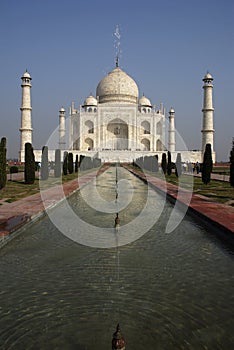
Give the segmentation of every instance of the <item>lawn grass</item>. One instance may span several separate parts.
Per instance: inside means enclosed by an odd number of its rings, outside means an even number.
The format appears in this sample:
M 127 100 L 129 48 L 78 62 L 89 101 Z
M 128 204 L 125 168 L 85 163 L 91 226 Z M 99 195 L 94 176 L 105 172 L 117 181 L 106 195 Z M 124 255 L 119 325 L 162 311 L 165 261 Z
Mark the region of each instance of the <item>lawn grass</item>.
M 8 180 L 6 186 L 0 190 L 0 199 L 1 203 L 0 204 L 5 202 L 10 203 L 14 202 L 18 200 L 40 192 L 40 190 L 44 190 L 51 187 L 61 184 L 61 178 L 56 178 L 52 175 L 45 181 L 39 180 L 39 178 L 36 178 L 34 184 L 28 185 L 30 184 L 25 184 L 24 180 Z M 78 177 L 78 173 L 73 173 L 62 177 L 62 183 L 70 181 Z M 79 173 L 79 176 L 83 175 L 91 171 L 83 171 Z
M 29 185 L 30 184 L 25 184 L 24 181 L 9 181 L 8 179 L 6 186 L 2 189 L 0 191 L 0 200 L 2 200 L 2 202 L 6 202 L 10 203 L 16 201 L 20 199 L 34 194 L 39 192 L 39 181 L 37 178 L 34 183 L 35 184 Z
M 220 203 L 226 203 L 232 201 L 234 201 L 234 189 L 230 186 L 229 182 L 213 180 L 211 180 L 209 184 L 205 185 L 202 181 L 202 179 L 197 177 L 193 177 L 193 193 L 205 196 L 211 198 L 216 201 Z M 186 189 L 190 189 L 191 187 L 191 175 L 187 175 L 183 174 L 180 179 L 180 186 Z M 175 174 L 170 175 L 172 176 L 166 176 L 166 181 L 175 185 L 178 185 L 178 179 L 175 175 Z M 189 180 L 190 177 L 190 182 Z

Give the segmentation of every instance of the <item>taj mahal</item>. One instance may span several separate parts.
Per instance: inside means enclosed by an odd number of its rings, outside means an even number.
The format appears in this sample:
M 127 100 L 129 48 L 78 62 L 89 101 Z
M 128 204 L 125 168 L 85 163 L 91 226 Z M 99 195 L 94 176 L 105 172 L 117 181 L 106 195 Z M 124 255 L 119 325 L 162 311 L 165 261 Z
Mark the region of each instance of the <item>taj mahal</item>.
M 176 146 L 175 112 L 172 107 L 167 114 L 162 102 L 156 107 L 144 94 L 140 98 L 138 87 L 134 79 L 119 67 L 119 62 L 117 57 L 114 69 L 99 82 L 96 89 L 96 96 L 89 95 L 77 109 L 72 101 L 69 111 L 69 117 L 66 119 L 66 110 L 61 106 L 59 113 L 57 145 L 53 149 L 49 148 L 49 160 L 53 162 L 55 155 L 55 149 L 71 152 L 75 155 L 87 155 L 100 158 L 104 162 L 130 162 L 142 156 L 157 154 L 160 160 L 163 152 L 171 151 L 172 161 L 175 161 L 177 153 L 181 153 L 182 161 L 193 162 L 202 162 L 204 150 L 207 143 L 211 143 L 213 161 L 215 162 L 213 116 L 214 112 L 213 103 L 213 78 L 209 72 L 203 78 L 204 97 L 202 111 L 202 143 L 200 151 L 179 150 Z M 24 162 L 24 149 L 26 141 L 33 144 L 31 93 L 31 75 L 26 71 L 22 77 L 22 85 L 21 126 L 20 130 L 21 136 L 21 143 L 19 155 L 20 161 Z M 41 161 L 41 150 L 34 150 L 35 161 Z

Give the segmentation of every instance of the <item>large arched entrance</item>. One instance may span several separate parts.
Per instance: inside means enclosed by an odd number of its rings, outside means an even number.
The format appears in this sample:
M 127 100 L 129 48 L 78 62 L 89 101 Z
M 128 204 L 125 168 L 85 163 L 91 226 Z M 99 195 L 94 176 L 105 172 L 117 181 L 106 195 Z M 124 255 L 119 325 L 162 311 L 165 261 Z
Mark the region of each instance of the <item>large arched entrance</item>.
M 128 148 L 128 127 L 127 123 L 122 120 L 118 118 L 115 119 L 108 123 L 107 128 L 107 135 L 106 140 L 107 148 L 113 150 L 127 150 Z

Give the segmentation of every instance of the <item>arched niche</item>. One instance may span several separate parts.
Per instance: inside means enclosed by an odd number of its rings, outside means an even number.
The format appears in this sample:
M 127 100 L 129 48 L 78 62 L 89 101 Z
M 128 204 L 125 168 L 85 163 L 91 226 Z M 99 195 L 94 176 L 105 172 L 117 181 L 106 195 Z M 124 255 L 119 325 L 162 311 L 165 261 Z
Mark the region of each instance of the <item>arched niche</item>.
M 87 150 L 93 150 L 93 140 L 90 138 L 86 138 L 85 140 L 85 144 L 87 148 Z
M 94 123 L 90 120 L 89 120 L 85 122 L 85 126 L 87 127 L 87 133 L 91 134 L 94 133 Z
M 145 138 L 141 141 L 143 151 L 150 151 L 150 140 L 149 140 Z
M 163 151 L 163 146 L 161 140 L 158 139 L 156 143 L 156 150 L 159 151 Z
M 150 123 L 147 121 L 143 121 L 141 124 L 142 129 L 142 133 L 145 134 L 150 134 Z

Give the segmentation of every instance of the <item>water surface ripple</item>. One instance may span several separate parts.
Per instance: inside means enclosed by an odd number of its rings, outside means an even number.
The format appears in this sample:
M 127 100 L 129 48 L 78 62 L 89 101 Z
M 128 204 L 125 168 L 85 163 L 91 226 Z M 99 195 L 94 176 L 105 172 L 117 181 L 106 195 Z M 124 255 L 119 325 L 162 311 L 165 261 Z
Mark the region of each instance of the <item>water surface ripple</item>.
M 0 251 L 1 276 L 0 299 L 0 348 L 4 350 L 17 349 L 41 349 L 45 350 L 58 349 L 91 350 L 96 349 L 111 350 L 111 337 L 119 321 L 127 342 L 127 349 L 145 350 L 166 349 L 232 349 L 234 345 L 234 317 L 234 264 L 233 255 L 209 232 L 187 216 L 171 234 L 165 234 L 165 227 L 172 208 L 171 203 L 166 203 L 161 216 L 154 226 L 140 239 L 130 244 L 118 248 L 100 249 L 83 246 L 68 239 L 57 230 L 47 217 L 28 228 Z M 88 206 L 81 194 L 77 193 L 70 198 L 69 202 L 75 212 L 84 219 L 99 226 L 112 227 L 114 218 L 113 214 L 97 212 Z M 122 224 L 130 222 L 144 206 L 147 189 L 146 185 L 124 171 L 120 171 L 123 177 L 131 180 L 135 190 L 132 202 L 127 209 L 121 213 Z M 98 189 L 104 198 L 112 200 L 111 196 L 114 178 L 114 168 L 109 170 L 108 175 L 102 174 L 98 180 Z M 92 190 L 90 184 L 85 187 L 87 194 Z

